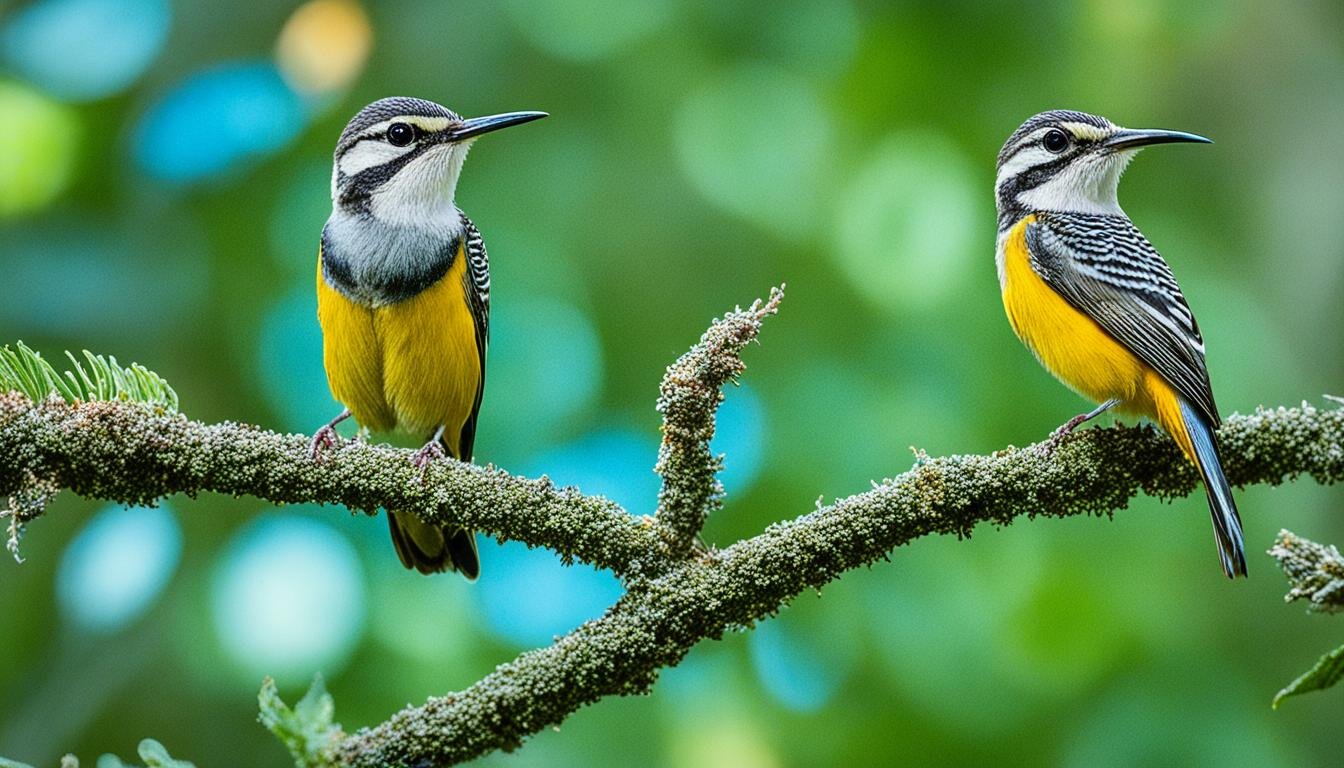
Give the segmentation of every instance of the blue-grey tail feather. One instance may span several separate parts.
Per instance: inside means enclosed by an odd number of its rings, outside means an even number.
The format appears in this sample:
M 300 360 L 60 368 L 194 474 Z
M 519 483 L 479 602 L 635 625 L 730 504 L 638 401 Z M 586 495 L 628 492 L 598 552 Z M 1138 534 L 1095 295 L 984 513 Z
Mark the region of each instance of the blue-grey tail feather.
M 1207 418 L 1181 397 L 1180 406 L 1184 422 L 1197 458 L 1197 463 L 1205 485 L 1220 558 L 1224 572 L 1230 578 L 1247 575 L 1241 521 L 1219 459 L 1216 441 L 1212 426 Z

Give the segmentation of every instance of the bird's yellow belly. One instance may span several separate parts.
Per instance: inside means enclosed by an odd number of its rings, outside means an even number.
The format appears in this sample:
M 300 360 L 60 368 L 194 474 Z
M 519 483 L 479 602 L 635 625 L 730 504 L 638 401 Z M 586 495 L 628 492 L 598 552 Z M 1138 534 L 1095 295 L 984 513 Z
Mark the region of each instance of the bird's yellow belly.
M 1075 308 L 1043 281 L 1030 265 L 1025 236 L 1026 228 L 1035 218 L 1028 215 L 1011 230 L 1004 242 L 1002 296 L 1008 318 L 1016 334 L 1032 351 L 1047 370 L 1075 391 L 1097 402 L 1117 398 L 1120 411 L 1152 417 L 1174 438 L 1185 454 L 1193 459 L 1193 448 L 1181 415 L 1178 394 L 1159 374 L 1104 331 L 1096 322 Z
M 482 374 L 472 315 L 465 294 L 466 257 L 460 252 L 445 277 L 415 296 L 388 306 L 370 307 L 355 303 L 328 285 L 322 276 L 320 261 L 317 280 L 319 320 L 323 330 L 325 367 L 332 394 L 349 409 L 360 424 L 376 431 L 400 430 L 425 438 L 443 425 L 445 442 L 453 455 L 460 455 L 458 443 L 462 427 L 473 411 Z
M 1096 402 L 1117 398 L 1123 410 L 1152 415 L 1153 408 L 1148 383 L 1155 372 L 1104 331 L 1097 323 L 1072 306 L 1040 278 L 1030 265 L 1025 236 L 1026 227 L 1035 219 L 1028 215 L 1011 230 L 1004 243 L 1002 296 L 1008 319 L 1016 334 L 1033 352 L 1046 369 L 1071 388 Z

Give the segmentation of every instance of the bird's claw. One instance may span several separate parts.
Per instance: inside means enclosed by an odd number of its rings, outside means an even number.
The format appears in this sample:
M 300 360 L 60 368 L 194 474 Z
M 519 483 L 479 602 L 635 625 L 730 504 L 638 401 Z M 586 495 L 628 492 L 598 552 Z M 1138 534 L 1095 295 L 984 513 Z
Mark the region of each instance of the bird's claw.
M 1063 442 L 1072 433 L 1082 424 L 1088 420 L 1091 414 L 1084 413 L 1075 416 L 1055 430 L 1043 444 L 1044 451 L 1047 456 L 1051 455 Z
M 328 424 L 318 429 L 310 442 L 309 449 L 309 453 L 311 461 L 318 461 L 323 450 L 333 447 L 338 444 L 340 438 L 333 424 Z
M 417 479 L 422 481 L 426 470 L 433 461 L 446 455 L 439 440 L 435 439 L 427 443 L 412 455 L 412 462 L 417 470 Z

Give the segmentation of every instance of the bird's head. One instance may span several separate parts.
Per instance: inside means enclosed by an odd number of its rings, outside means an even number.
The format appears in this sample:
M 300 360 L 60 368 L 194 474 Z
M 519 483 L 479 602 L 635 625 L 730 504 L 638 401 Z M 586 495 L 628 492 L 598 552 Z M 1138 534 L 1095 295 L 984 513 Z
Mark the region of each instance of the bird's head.
M 476 138 L 487 132 L 545 117 L 545 112 L 516 112 L 467 119 L 436 103 L 416 98 L 395 97 L 381 99 L 361 109 L 344 128 L 335 149 L 332 182 L 333 207 L 342 212 L 368 214 L 389 224 L 422 224 L 455 212 L 454 191 L 467 151 Z
M 1042 211 L 1112 214 L 1121 213 L 1117 199 L 1118 182 L 1123 170 L 1138 151 L 1147 145 L 1177 142 L 1211 142 L 1204 137 L 1178 131 L 1122 128 L 1102 117 L 1074 111 L 1056 110 L 1041 113 L 1027 120 L 1008 139 L 998 155 L 996 193 L 1001 225 L 1006 214 Z

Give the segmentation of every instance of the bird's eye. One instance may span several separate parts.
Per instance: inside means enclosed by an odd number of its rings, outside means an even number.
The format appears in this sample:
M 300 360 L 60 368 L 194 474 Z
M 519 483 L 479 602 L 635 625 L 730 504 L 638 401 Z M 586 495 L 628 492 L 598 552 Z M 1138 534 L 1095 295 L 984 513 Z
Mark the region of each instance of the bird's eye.
M 416 128 L 410 124 L 397 122 L 390 125 L 387 131 L 387 139 L 389 143 L 395 146 L 402 147 L 409 145 L 416 139 Z
M 1058 154 L 1064 151 L 1069 145 L 1069 140 L 1066 134 L 1062 130 L 1055 129 L 1046 133 L 1043 139 L 1043 145 L 1049 152 Z

